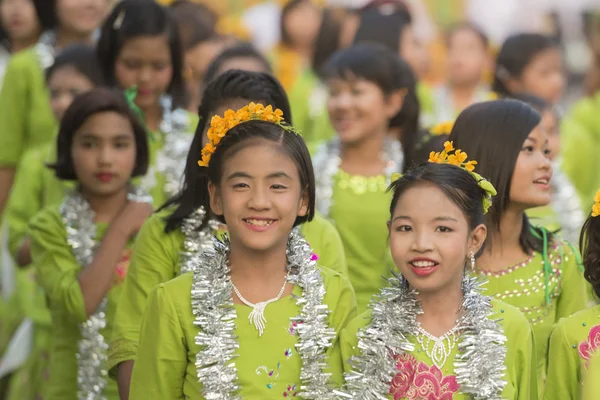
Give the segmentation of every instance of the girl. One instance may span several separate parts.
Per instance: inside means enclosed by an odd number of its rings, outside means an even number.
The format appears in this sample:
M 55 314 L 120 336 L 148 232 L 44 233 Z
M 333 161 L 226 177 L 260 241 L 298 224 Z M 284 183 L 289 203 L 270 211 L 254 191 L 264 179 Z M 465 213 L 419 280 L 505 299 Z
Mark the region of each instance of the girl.
M 218 55 L 209 66 L 204 77 L 204 85 L 209 83 L 218 76 L 229 70 L 236 69 L 255 72 L 262 72 L 271 74 L 272 70 L 271 66 L 267 60 L 254 46 L 249 43 L 240 43 L 225 50 Z
M 57 129 L 57 122 L 52 113 L 49 103 L 46 83 L 44 77 L 44 70 L 52 65 L 56 51 L 71 44 L 82 42 L 92 43 L 92 36 L 104 17 L 109 5 L 109 0 L 91 0 L 84 2 L 77 0 L 34 0 L 42 26 L 46 31 L 34 47 L 12 57 L 6 69 L 4 84 L 0 96 L 0 214 L 2 214 L 19 162 L 25 151 L 31 148 L 50 143 Z
M 97 49 L 98 58 L 107 84 L 125 90 L 136 87 L 135 106 L 141 110 L 146 127 L 150 132 L 150 168 L 140 185 L 151 193 L 156 204 L 163 204 L 169 198 L 178 192 L 187 154 L 194 129 L 197 123 L 197 118 L 181 108 L 186 102 L 182 73 L 183 69 L 183 57 L 176 24 L 166 9 L 152 1 L 138 0 L 124 0 L 117 4 L 103 25 Z
M 108 399 L 118 399 L 116 385 L 107 382 L 105 366 L 107 339 L 111 334 L 113 318 L 122 283 L 127 272 L 131 240 L 144 221 L 152 213 L 151 199 L 130 184 L 131 177 L 143 175 L 148 165 L 148 149 L 145 131 L 121 95 L 106 89 L 95 89 L 77 97 L 63 118 L 57 141 L 57 162 L 51 166 L 59 179 L 77 181 L 77 187 L 61 204 L 48 207 L 35 216 L 31 224 L 31 251 L 38 278 L 47 296 L 52 316 L 52 348 L 50 362 L 50 377 L 46 389 L 46 399 L 66 399 L 102 396 Z
M 5 222 L 8 228 L 8 251 L 21 269 L 16 272 L 16 296 L 12 299 L 9 308 L 11 316 L 4 319 L 3 329 L 7 329 L 10 335 L 15 331 L 15 323 L 28 324 L 27 320 L 33 321 L 34 337 L 33 347 L 25 365 L 17 370 L 11 380 L 9 399 L 33 399 L 43 391 L 47 365 L 51 320 L 44 294 L 36 283 L 34 271 L 30 266 L 31 260 L 30 241 L 28 233 L 28 224 L 35 215 L 47 205 L 58 203 L 63 199 L 65 190 L 73 185 L 69 182 L 60 182 L 47 167 L 45 163 L 54 161 L 56 156 L 56 146 L 48 144 L 37 149 L 30 149 L 22 158 L 5 214 Z M 56 58 L 54 64 L 46 71 L 46 80 L 51 96 L 50 104 L 55 117 L 60 120 L 76 95 L 87 91 L 101 84 L 100 72 L 97 66 L 94 49 L 85 45 L 71 45 L 60 52 Z M 13 336 L 15 340 L 19 337 Z
M 528 105 L 516 100 L 499 100 L 472 105 L 460 114 L 453 127 L 449 138 L 456 145 L 478 160 L 480 173 L 488 177 L 498 191 L 498 196 L 491 209 L 486 222 L 489 231 L 488 246 L 478 259 L 478 273 L 489 278 L 486 288 L 487 293 L 520 309 L 532 325 L 537 349 L 537 369 L 540 379 L 537 386 L 543 388 L 547 360 L 548 340 L 553 324 L 561 318 L 569 316 L 587 306 L 587 288 L 580 269 L 579 254 L 571 245 L 542 228 L 531 226 L 525 212 L 530 208 L 547 205 L 551 199 L 550 183 L 552 175 L 552 167 L 548 157 L 547 136 L 540 126 L 541 116 Z
M 547 36 L 533 33 L 521 33 L 509 37 L 503 44 L 496 59 L 496 68 L 492 90 L 502 97 L 510 97 L 518 94 L 527 93 L 539 97 L 552 104 L 557 104 L 561 99 L 565 88 L 566 82 L 562 61 L 562 57 L 556 41 Z
M 320 147 L 314 156 L 317 184 L 317 207 L 320 212 L 334 222 L 342 238 L 347 257 L 350 278 L 356 292 L 359 312 L 364 310 L 370 298 L 384 283 L 382 277 L 388 274 L 389 270 L 383 261 L 388 257 L 388 250 L 385 244 L 385 217 L 380 206 L 389 202 L 389 196 L 386 192 L 392 173 L 401 171 L 405 155 L 399 141 L 389 135 L 390 123 L 402 107 L 404 90 L 401 62 L 397 56 L 381 47 L 363 44 L 337 53 L 328 63 L 324 70 L 329 90 L 328 109 L 330 118 L 339 136 Z M 409 138 L 410 133 L 403 132 L 402 140 Z
M 560 163 L 560 131 L 559 126 L 560 122 L 558 112 L 554 106 L 537 97 L 523 94 L 514 97 L 515 99 L 524 101 L 539 112 L 542 118 L 540 127 L 545 131 L 548 137 L 548 143 L 549 157 L 552 162 L 553 174 L 551 182 L 552 196 L 551 203 L 547 206 L 528 210 L 527 215 L 540 225 L 553 232 L 560 232 L 561 236 L 573 244 L 578 241 L 580 231 L 585 219 L 576 190 L 571 181 L 562 170 Z
M 581 311 L 567 318 L 562 319 L 555 325 L 550 339 L 548 363 L 548 377 L 544 400 L 563 399 L 581 399 L 581 387 L 593 355 L 598 352 L 600 345 L 600 304 L 589 309 Z M 583 253 L 583 263 L 585 267 L 585 277 L 592 286 L 596 295 L 600 297 L 600 189 L 595 196 L 591 214 L 586 221 L 582 230 L 579 243 Z M 598 374 L 590 382 L 598 379 Z
M 32 0 L 2 0 L 0 3 L 0 41 L 2 44 L 0 46 L 0 88 L 1 88 L 6 66 L 11 55 L 27 48 L 35 44 L 42 32 L 42 28 L 36 7 Z
M 148 294 L 159 284 L 166 282 L 189 270 L 189 260 L 195 252 L 211 246 L 213 234 L 219 229 L 219 223 L 208 216 L 199 196 L 207 185 L 205 178 L 197 163 L 202 148 L 208 141 L 206 134 L 213 116 L 223 113 L 225 107 L 236 107 L 249 101 L 265 104 L 271 104 L 282 110 L 288 121 L 292 120 L 286 93 L 276 79 L 266 74 L 234 70 L 225 73 L 211 81 L 206 88 L 199 111 L 200 121 L 188 155 L 184 186 L 181 193 L 167 203 L 159 213 L 151 217 L 145 225 L 136 241 L 136 247 L 115 322 L 115 330 L 109 356 L 111 374 L 118 377 L 121 395 L 125 398 L 128 394 L 132 368 L 137 353 L 141 320 L 147 305 Z M 301 225 L 301 232 L 314 247 L 320 264 L 347 275 L 347 270 L 342 243 L 336 230 L 330 223 L 316 215 L 312 222 Z
M 202 150 L 200 164 L 206 185 L 196 192 L 206 209 L 210 208 L 222 224 L 226 221 L 230 239 L 216 241 L 203 252 L 192 255 L 187 264 L 193 271 L 158 287 L 148 299 L 131 386 L 130 399 L 199 397 L 203 399 L 220 398 L 272 398 L 277 397 L 336 398 L 331 385 L 341 383 L 342 362 L 337 341 L 339 332 L 356 313 L 353 291 L 347 278 L 326 268 L 318 269 L 306 241 L 291 230 L 296 226 L 312 219 L 314 215 L 315 193 L 314 177 L 308 150 L 301 137 L 288 125 L 281 122 L 282 111 L 252 103 L 237 111 L 227 110 L 222 118 L 213 118 L 208 133 L 210 141 Z
M 347 388 L 351 398 L 372 399 L 451 399 L 492 398 L 532 400 L 537 397 L 534 342 L 531 328 L 521 313 L 512 306 L 482 295 L 479 280 L 471 275 L 475 267 L 475 256 L 483 247 L 487 232 L 483 220 L 495 191 L 489 182 L 472 172 L 475 161 L 467 162 L 464 157 L 452 165 L 431 163 L 417 167 L 392 184 L 393 197 L 390 208 L 389 241 L 393 259 L 398 270 L 390 283 L 371 304 L 368 311 L 351 322 L 341 335 L 342 354 L 345 362 Z M 435 162 L 447 163 L 461 155 L 458 149 L 452 154 L 452 145 L 447 141 L 444 153 L 433 153 Z

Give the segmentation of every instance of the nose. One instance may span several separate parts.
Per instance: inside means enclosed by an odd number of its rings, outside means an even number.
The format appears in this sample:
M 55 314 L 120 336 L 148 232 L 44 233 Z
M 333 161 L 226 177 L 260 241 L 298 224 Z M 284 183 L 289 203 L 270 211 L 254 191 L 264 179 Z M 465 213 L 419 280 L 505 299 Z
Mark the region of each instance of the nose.
M 148 66 L 141 68 L 139 74 L 139 78 L 140 82 L 150 82 L 152 78 L 152 68 Z
M 256 187 L 251 191 L 250 197 L 248 203 L 248 208 L 255 210 L 269 210 L 271 203 L 268 188 Z
M 352 99 L 350 94 L 348 93 L 340 93 L 333 96 L 329 99 L 334 109 L 345 109 L 349 107 L 352 103 Z
M 411 245 L 411 250 L 418 253 L 425 253 L 433 250 L 433 247 L 431 237 L 432 233 L 422 230 L 415 230 L 412 236 L 413 239 Z
M 98 159 L 98 164 L 102 166 L 106 166 L 111 165 L 113 157 L 113 150 L 111 146 L 109 145 L 101 145 L 99 148 L 98 156 L 97 161 Z

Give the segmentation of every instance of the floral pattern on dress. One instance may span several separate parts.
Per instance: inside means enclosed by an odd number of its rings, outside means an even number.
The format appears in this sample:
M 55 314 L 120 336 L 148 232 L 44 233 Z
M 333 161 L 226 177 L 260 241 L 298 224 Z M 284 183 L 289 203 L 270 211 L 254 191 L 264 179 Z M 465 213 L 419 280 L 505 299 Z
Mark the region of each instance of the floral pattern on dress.
M 113 285 L 118 285 L 123 283 L 127 274 L 128 269 L 130 261 L 131 253 L 132 253 L 130 249 L 126 249 L 123 254 L 121 260 L 117 263 L 113 280 Z
M 579 354 L 581 358 L 585 360 L 589 362 L 589 360 L 594 352 L 598 351 L 600 348 L 600 325 L 596 325 L 590 329 L 587 340 L 580 343 L 578 347 Z M 587 368 L 587 362 L 586 363 Z
M 394 400 L 408 399 L 409 400 L 452 400 L 453 394 L 459 390 L 459 386 L 454 375 L 447 376 L 443 376 L 442 372 L 436 365 L 430 366 L 423 362 L 417 361 L 415 357 L 409 354 L 404 353 L 396 357 L 398 372 L 392 381 L 390 392 Z

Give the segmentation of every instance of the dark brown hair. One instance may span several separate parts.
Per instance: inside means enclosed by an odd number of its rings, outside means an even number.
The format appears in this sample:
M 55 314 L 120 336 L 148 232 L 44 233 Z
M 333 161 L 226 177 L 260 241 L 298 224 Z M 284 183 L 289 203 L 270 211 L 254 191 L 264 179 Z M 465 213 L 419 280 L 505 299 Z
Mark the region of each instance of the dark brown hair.
M 57 139 L 57 161 L 47 166 L 54 170 L 57 177 L 62 180 L 77 180 L 71 153 L 74 136 L 89 117 L 98 113 L 107 112 L 114 112 L 128 119 L 132 126 L 134 134 L 136 150 L 136 160 L 134 169 L 131 177 L 141 176 L 146 174 L 149 162 L 149 151 L 146 131 L 128 104 L 122 93 L 104 88 L 97 88 L 77 96 L 65 113 L 63 117 Z
M 600 216 L 594 217 L 590 215 L 584 224 L 580 236 L 579 245 L 582 252 L 582 257 L 584 268 L 584 275 L 586 279 L 591 285 L 597 296 L 600 297 Z

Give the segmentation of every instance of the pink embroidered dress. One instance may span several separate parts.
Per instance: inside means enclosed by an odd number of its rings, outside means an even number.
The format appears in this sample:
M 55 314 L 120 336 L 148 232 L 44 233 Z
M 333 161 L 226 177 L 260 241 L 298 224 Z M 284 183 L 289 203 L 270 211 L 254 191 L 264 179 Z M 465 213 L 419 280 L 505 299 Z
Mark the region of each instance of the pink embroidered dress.
M 600 304 L 592 308 L 578 312 L 570 317 L 560 320 L 556 325 L 551 335 L 549 348 L 547 381 L 544 396 L 544 400 L 567 400 L 572 399 L 577 400 L 581 399 L 581 385 L 585 379 L 589 363 L 594 353 L 600 354 Z M 596 394 L 600 397 L 600 393 Z
M 416 336 L 408 335 L 407 338 L 415 347 L 414 351 L 396 355 L 397 373 L 391 383 L 387 398 L 395 400 L 467 400 L 472 398 L 460 392 L 460 384 L 456 375 L 454 363 L 461 337 L 459 331 L 444 341 L 444 348 L 436 347 L 436 342 L 421 335 Z M 531 400 L 537 398 L 537 387 L 536 362 L 532 329 L 523 316 L 516 308 L 496 300 L 492 300 L 494 312 L 491 318 L 501 319 L 501 325 L 507 340 L 507 354 L 505 360 L 506 371 L 505 376 L 506 384 L 501 399 L 512 400 Z M 352 356 L 359 355 L 357 334 L 360 329 L 368 326 L 371 322 L 371 315 L 369 310 L 352 321 L 341 334 L 341 347 L 345 372 L 352 370 L 349 361 Z M 441 354 L 445 351 L 446 357 Z M 454 341 L 454 346 L 450 345 Z

